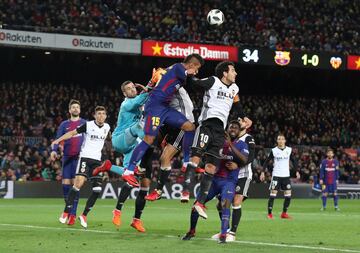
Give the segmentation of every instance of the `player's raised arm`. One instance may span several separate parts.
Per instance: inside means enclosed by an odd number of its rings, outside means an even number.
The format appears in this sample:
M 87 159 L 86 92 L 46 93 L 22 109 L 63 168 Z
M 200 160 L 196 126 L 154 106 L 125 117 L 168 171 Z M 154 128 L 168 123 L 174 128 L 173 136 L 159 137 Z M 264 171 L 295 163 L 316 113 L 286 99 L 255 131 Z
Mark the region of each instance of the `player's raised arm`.
M 251 127 L 252 123 L 252 122 L 247 116 L 244 111 L 242 106 L 240 102 L 240 99 L 238 95 L 235 95 L 233 102 L 233 105 L 230 113 L 232 114 L 233 113 L 235 114 L 235 118 L 240 119 L 240 118 L 244 120 L 246 123 L 246 127 L 247 129 Z
M 211 76 L 211 77 L 200 79 L 199 79 L 195 77 L 191 77 L 187 79 L 189 86 L 190 84 L 193 88 L 200 87 L 206 90 L 208 90 L 212 87 L 215 82 L 215 78 Z
M 53 141 L 51 145 L 53 147 L 61 142 L 69 139 L 78 134 L 86 132 L 86 123 L 76 129 L 73 130 L 66 133 L 59 138 Z

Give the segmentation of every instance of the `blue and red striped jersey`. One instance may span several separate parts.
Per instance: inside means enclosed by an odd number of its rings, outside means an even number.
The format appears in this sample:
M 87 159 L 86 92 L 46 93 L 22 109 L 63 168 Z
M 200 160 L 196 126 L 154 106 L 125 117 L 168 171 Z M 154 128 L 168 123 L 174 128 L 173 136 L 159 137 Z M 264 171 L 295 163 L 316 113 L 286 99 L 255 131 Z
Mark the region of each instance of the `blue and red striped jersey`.
M 63 152 L 64 150 L 64 156 L 78 156 L 80 152 L 83 140 L 83 134 L 79 134 L 63 142 L 64 147 Z M 85 120 L 81 118 L 80 119 L 76 121 L 66 120 L 62 122 L 59 126 L 58 131 L 57 129 L 56 139 L 60 137 L 66 133 L 73 130 L 86 123 L 86 120 Z M 53 150 L 53 151 L 57 151 L 58 149 L 58 145 L 54 145 Z
M 150 100 L 166 104 L 169 104 L 173 97 L 175 93 L 184 83 L 187 75 L 186 74 L 186 70 L 183 64 L 179 63 L 177 63 L 164 70 L 166 71 L 161 77 L 157 84 L 157 85 L 151 93 L 150 96 Z
M 334 159 L 328 160 L 330 159 L 326 159 L 322 160 L 320 168 L 320 179 L 321 179 L 325 182 L 323 183 L 330 185 L 330 184 L 334 184 L 337 182 L 335 181 L 339 179 L 339 172 L 338 168 L 339 164 L 338 160 Z

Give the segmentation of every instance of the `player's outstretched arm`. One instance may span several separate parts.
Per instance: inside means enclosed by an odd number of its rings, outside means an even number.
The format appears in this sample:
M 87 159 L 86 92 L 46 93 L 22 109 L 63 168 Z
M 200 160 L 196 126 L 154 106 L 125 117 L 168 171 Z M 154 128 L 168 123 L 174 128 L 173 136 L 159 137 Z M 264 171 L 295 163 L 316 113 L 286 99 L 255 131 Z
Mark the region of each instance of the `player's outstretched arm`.
M 73 130 L 68 132 L 63 135 L 59 138 L 52 142 L 51 146 L 54 147 L 52 146 L 57 145 L 61 142 L 65 140 L 67 140 L 78 134 L 78 133 L 77 129 L 75 129 Z
M 214 77 L 210 77 L 202 79 L 199 79 L 195 77 L 191 77 L 187 79 L 187 83 L 188 85 L 192 85 L 196 87 L 200 87 L 206 89 L 204 90 L 209 90 L 213 85 L 215 83 L 215 79 Z

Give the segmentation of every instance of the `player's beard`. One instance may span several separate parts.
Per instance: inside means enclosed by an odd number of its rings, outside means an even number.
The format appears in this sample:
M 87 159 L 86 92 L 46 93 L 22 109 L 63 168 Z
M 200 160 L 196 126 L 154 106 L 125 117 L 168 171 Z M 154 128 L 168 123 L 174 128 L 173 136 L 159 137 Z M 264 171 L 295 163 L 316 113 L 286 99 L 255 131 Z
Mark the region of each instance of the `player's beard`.
M 75 114 L 73 113 L 72 112 L 71 117 L 75 117 L 73 118 L 78 117 L 79 117 L 79 113 Z

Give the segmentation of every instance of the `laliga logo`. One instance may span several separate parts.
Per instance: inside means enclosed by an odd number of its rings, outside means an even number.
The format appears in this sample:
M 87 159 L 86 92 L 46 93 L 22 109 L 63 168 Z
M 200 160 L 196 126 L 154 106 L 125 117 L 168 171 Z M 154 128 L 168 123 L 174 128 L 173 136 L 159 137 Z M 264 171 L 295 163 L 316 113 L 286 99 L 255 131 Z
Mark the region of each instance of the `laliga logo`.
M 275 63 L 281 66 L 285 66 L 289 64 L 291 59 L 290 56 L 290 52 L 282 51 L 275 51 L 275 58 L 274 56 Z
M 335 69 L 337 69 L 341 66 L 342 62 L 342 59 L 339 57 L 331 57 L 330 62 L 331 66 Z

